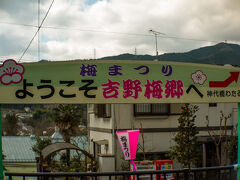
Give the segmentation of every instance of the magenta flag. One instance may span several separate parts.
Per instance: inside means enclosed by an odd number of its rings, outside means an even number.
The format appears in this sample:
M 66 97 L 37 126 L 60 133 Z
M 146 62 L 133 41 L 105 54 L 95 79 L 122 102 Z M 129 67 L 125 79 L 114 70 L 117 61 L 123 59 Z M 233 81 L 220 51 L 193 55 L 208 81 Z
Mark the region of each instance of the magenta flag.
M 139 130 L 127 130 L 123 131 L 117 131 L 116 134 L 117 136 L 122 150 L 125 158 L 125 160 L 132 160 L 136 158 L 137 144 L 138 144 Z

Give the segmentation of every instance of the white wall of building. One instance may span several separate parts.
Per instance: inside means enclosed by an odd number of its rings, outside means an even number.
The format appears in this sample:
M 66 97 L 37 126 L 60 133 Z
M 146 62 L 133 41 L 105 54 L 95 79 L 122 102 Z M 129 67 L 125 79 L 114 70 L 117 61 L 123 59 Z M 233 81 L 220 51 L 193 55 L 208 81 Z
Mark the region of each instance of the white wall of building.
M 96 117 L 94 113 L 93 112 L 89 114 L 90 121 L 91 127 L 103 128 L 112 129 L 112 118 L 100 118 Z
M 93 141 L 95 142 L 97 141 L 106 140 L 108 141 L 108 145 L 107 146 L 105 145 L 101 145 L 101 154 L 113 154 L 113 150 L 112 146 L 113 142 L 112 138 L 112 134 L 108 133 L 94 131 L 90 131 L 90 149 L 89 149 L 91 154 L 93 154 L 94 151 L 93 146 Z
M 111 118 L 106 119 L 102 118 L 96 118 L 93 113 L 89 115 L 90 119 L 90 127 L 95 127 L 108 129 L 112 129 L 112 132 L 115 130 L 130 129 L 141 129 L 141 123 L 143 129 L 156 129 L 151 132 L 147 132 L 143 134 L 144 138 L 145 152 L 163 152 L 169 150 L 170 146 L 175 145 L 172 139 L 176 133 L 178 122 L 179 115 L 181 111 L 181 106 L 184 104 L 171 104 L 171 115 L 157 116 L 142 116 L 134 117 L 134 104 L 113 104 L 112 107 L 112 114 Z M 209 104 L 195 104 L 199 107 L 199 111 L 196 113 L 197 117 L 195 121 L 196 126 L 199 127 L 205 128 L 205 130 L 199 132 L 199 136 L 209 136 L 209 135 L 206 129 L 206 116 L 210 117 L 209 118 L 209 126 L 213 126 L 215 127 L 220 126 L 220 111 L 222 111 L 225 116 L 232 114 L 231 118 L 228 120 L 227 125 L 232 126 L 237 125 L 237 103 L 217 103 L 217 107 L 209 107 Z M 120 170 L 121 163 L 124 162 L 121 150 L 116 137 L 114 133 L 107 133 L 103 132 L 90 131 L 90 140 L 93 139 L 94 141 L 99 140 L 107 139 L 109 142 L 109 148 L 107 153 L 112 154 L 116 156 L 116 169 Z M 142 138 L 140 134 L 139 138 L 139 142 L 142 146 Z M 232 132 L 228 131 L 228 135 Z M 175 132 L 170 132 L 175 129 Z M 163 132 L 165 131 L 171 131 L 169 132 Z

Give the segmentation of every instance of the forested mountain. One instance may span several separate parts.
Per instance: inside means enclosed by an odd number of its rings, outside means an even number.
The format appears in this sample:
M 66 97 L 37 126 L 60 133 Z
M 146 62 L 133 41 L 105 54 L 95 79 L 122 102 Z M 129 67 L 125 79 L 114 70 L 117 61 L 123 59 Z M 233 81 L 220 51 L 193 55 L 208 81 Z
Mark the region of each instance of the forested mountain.
M 167 53 L 157 56 L 159 57 L 148 55 L 138 55 L 128 54 L 128 53 L 115 56 L 110 56 L 101 58 L 98 60 L 153 60 L 157 59 L 160 61 L 170 61 L 185 62 L 189 62 L 207 64 L 216 64 L 220 65 L 229 64 L 236 65 L 240 66 L 240 45 L 236 44 L 222 43 L 220 43 L 213 46 L 208 46 L 182 53 Z

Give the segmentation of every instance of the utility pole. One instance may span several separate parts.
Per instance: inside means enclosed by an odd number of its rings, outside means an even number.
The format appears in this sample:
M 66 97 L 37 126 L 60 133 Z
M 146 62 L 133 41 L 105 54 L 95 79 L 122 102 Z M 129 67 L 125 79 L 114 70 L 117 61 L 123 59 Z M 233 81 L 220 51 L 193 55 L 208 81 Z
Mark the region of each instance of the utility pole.
M 94 47 L 94 61 L 96 58 L 96 49 Z
M 40 29 L 38 32 L 38 61 L 40 61 Z M 38 28 L 40 28 L 40 0 L 38 0 Z
M 156 36 L 161 35 L 166 35 L 164 33 L 158 32 L 151 29 L 150 28 L 149 32 L 154 34 L 155 38 L 155 42 L 156 52 L 156 59 L 158 57 L 158 53 L 157 40 L 158 37 Z

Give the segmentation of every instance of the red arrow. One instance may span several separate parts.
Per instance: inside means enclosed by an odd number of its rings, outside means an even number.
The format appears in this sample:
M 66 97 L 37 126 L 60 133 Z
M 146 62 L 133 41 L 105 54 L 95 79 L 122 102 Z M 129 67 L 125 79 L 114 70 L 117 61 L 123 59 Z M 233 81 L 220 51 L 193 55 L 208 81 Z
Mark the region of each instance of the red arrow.
M 237 83 L 239 75 L 239 72 L 230 72 L 231 75 L 224 81 L 209 81 L 209 87 L 226 87 L 234 81 Z

